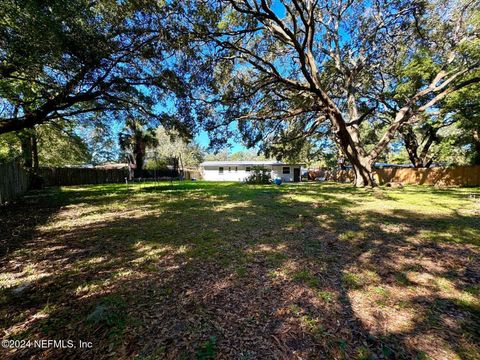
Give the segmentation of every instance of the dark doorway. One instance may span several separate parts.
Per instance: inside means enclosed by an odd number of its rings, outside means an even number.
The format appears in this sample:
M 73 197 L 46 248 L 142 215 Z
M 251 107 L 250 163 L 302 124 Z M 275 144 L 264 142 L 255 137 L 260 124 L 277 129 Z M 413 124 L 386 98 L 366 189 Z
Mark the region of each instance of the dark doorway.
M 300 168 L 294 168 L 294 182 L 299 182 L 300 180 Z

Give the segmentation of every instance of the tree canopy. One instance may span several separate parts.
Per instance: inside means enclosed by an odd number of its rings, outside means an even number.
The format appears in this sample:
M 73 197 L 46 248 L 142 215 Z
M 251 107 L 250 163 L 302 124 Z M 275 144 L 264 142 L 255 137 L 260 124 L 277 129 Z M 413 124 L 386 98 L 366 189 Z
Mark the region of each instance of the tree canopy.
M 479 81 L 479 15 L 478 3 L 473 1 L 324 1 L 283 0 L 276 3 L 256 0 L 209 1 L 210 11 L 205 11 L 205 6 L 191 10 L 191 16 L 203 18 L 202 26 L 192 27 L 214 46 L 214 55 L 220 59 L 216 69 L 214 90 L 219 94 L 210 98 L 206 106 L 215 111 L 206 124 L 214 136 L 222 133 L 218 129 L 236 120 L 247 144 L 262 144 L 265 148 L 285 137 L 287 132 L 295 136 L 314 136 L 325 122 L 329 124 L 334 139 L 355 170 L 357 185 L 373 185 L 372 164 L 382 154 L 404 125 L 419 122 L 423 114 L 438 106 L 448 95 Z M 363 123 L 381 132 L 373 146 L 367 146 L 362 135 Z
M 133 2 L 72 0 L 67 2 L 58 0 L 36 1 L 32 0 L 19 2 L 11 0 L 4 0 L 0 7 L 0 99 L 2 105 L 0 115 L 0 134 L 29 127 L 58 119 L 83 119 L 90 122 L 94 113 L 104 114 L 109 118 L 136 114 L 153 121 L 168 123 L 187 133 L 194 127 L 194 114 L 186 104 L 187 96 L 208 70 L 200 65 L 200 59 L 192 48 L 194 44 L 189 42 L 189 36 L 176 19 L 182 10 L 176 2 L 137 1 Z M 165 111 L 167 102 L 172 111 Z
M 478 98 L 473 95 L 480 80 L 480 11 L 478 2 L 470 0 L 368 0 L 352 1 L 282 0 L 278 1 L 250 0 L 134 1 L 28 1 L 3 0 L 0 7 L 0 135 L 18 130 L 25 153 L 30 145 L 36 152 L 38 133 L 44 129 L 54 129 L 76 135 L 81 134 L 94 161 L 113 158 L 110 148 L 116 148 L 111 123 L 129 119 L 142 119 L 142 126 L 155 129 L 160 125 L 176 136 L 188 139 L 201 127 L 209 132 L 212 147 L 218 149 L 232 138 L 236 126 L 244 145 L 261 150 L 264 156 L 314 162 L 318 158 L 329 165 L 345 158 L 354 168 L 357 186 L 374 185 L 372 167 L 375 161 L 387 159 L 391 149 L 402 143 L 410 161 L 416 166 L 427 166 L 454 147 L 460 147 L 473 162 L 479 162 Z M 4 156 L 12 156 L 14 150 L 3 151 Z

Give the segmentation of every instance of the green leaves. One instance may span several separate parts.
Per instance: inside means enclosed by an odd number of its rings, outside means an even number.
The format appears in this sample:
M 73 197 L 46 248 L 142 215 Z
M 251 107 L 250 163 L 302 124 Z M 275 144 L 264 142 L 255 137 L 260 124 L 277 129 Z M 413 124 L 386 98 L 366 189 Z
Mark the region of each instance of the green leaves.
M 400 81 L 393 93 L 393 97 L 397 100 L 401 100 L 409 98 L 416 94 L 421 88 L 428 85 L 441 68 L 441 65 L 434 62 L 432 53 L 426 49 L 420 49 L 411 59 L 404 62 L 399 63 L 397 73 L 397 75 Z
M 173 114 L 191 130 L 192 120 L 196 115 L 186 98 L 208 78 L 209 65 L 201 66 L 203 60 L 197 54 L 186 23 L 179 18 L 183 10 L 178 2 L 124 1 L 109 0 L 98 2 L 79 0 L 68 1 L 50 0 L 45 2 L 27 1 L 20 8 L 14 0 L 5 0 L 0 9 L 0 57 L 2 77 L 0 81 L 0 97 L 7 106 L 0 115 L 0 133 L 15 130 L 60 118 L 80 118 L 92 120 L 87 114 L 97 113 L 108 119 L 138 115 L 153 123 L 168 119 Z

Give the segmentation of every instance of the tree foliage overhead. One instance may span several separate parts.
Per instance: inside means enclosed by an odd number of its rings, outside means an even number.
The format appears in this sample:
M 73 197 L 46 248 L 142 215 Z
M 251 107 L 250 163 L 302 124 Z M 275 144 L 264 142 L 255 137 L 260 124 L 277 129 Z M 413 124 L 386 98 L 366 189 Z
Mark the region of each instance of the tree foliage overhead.
M 372 164 L 385 150 L 403 125 L 421 120 L 420 115 L 436 106 L 448 95 L 479 81 L 479 54 L 475 51 L 479 46 L 478 3 L 474 1 L 414 1 L 410 0 L 342 1 L 283 0 L 276 2 L 253 0 L 212 1 L 191 11 L 191 16 L 203 18 L 202 26 L 192 26 L 214 46 L 214 54 L 222 60 L 217 67 L 214 79 L 214 89 L 219 95 L 202 102 L 208 107 L 216 109 L 205 126 L 221 136 L 221 129 L 237 119 L 247 145 L 262 143 L 264 147 L 286 138 L 286 132 L 295 136 L 314 136 L 325 122 L 329 123 L 335 140 L 354 168 L 358 185 L 370 185 L 374 182 L 371 174 Z M 363 123 L 375 129 L 382 129 L 375 144 L 367 147 L 361 129 Z M 401 68 L 408 72 L 408 76 L 401 74 Z
M 57 119 L 78 119 L 91 120 L 91 113 L 101 113 L 111 118 L 134 113 L 150 120 L 177 126 L 181 132 L 189 132 L 194 126 L 195 115 L 188 105 L 187 96 L 197 84 L 201 84 L 208 69 L 200 63 L 200 58 L 193 48 L 194 43 L 189 43 L 189 35 L 177 20 L 182 11 L 180 6 L 175 2 L 139 1 L 117 1 L 57 0 L 35 1 L 2 0 L 0 8 L 0 133 L 18 130 Z M 159 104 L 169 104 L 170 111 L 159 111 Z M 176 116 L 170 116 L 175 110 Z

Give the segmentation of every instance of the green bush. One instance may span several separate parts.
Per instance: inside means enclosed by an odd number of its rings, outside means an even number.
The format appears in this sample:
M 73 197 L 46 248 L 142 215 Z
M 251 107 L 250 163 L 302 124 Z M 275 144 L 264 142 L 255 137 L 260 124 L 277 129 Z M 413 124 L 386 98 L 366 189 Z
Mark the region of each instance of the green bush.
M 255 166 L 257 167 L 252 167 L 251 174 L 247 177 L 246 182 L 252 184 L 269 184 L 271 181 L 271 170 L 265 168 L 260 166 Z

